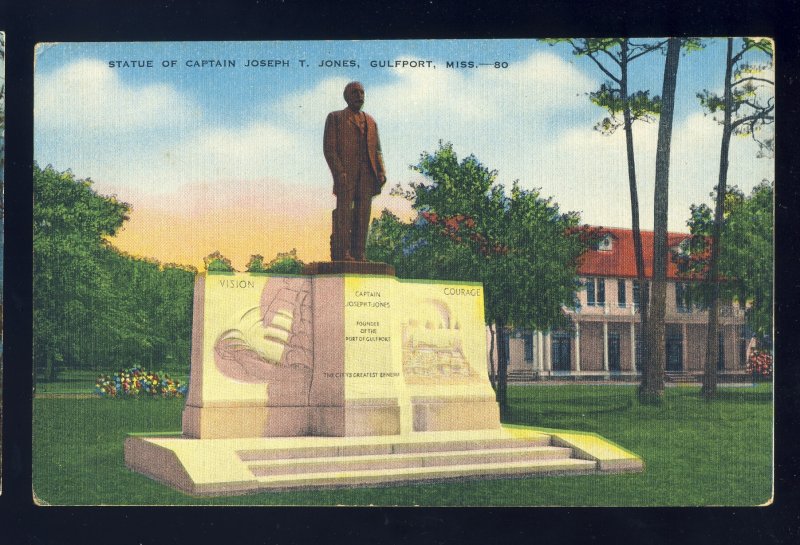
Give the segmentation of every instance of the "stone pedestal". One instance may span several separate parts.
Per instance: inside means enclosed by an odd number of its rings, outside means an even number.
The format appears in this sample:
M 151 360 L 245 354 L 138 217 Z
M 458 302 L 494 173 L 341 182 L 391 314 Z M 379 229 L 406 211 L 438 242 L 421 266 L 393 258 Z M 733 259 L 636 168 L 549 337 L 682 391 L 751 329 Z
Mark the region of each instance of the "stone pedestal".
M 402 281 L 391 276 L 339 273 L 292 276 L 234 273 L 199 275 L 195 287 L 192 366 L 182 434 L 152 436 L 130 435 L 125 442 L 125 463 L 129 468 L 191 494 L 216 495 L 290 488 L 360 486 L 455 479 L 548 474 L 642 471 L 640 458 L 596 436 L 500 425 L 498 406 L 487 377 L 482 285 L 431 281 Z
M 392 276 L 341 274 L 296 276 L 233 273 L 198 275 L 195 290 L 192 365 L 189 394 L 183 417 L 183 434 L 191 439 L 284 436 L 355 436 L 390 435 L 420 431 L 495 429 L 500 427 L 498 407 L 485 370 L 486 354 L 482 288 L 479 284 L 429 281 L 402 281 Z M 372 264 L 342 262 L 348 267 Z

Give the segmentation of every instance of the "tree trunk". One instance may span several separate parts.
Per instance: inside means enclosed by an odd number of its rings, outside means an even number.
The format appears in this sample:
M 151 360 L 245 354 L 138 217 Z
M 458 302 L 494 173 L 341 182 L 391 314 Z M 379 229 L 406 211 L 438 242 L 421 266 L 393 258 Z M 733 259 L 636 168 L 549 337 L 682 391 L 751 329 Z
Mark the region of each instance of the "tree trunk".
M 670 38 L 667 45 L 662 96 L 662 106 L 659 121 L 654 190 L 654 234 L 652 300 L 650 305 L 646 340 L 648 357 L 639 391 L 639 399 L 641 403 L 656 404 L 661 402 L 664 390 L 665 344 L 666 285 L 667 253 L 669 168 L 671 139 L 677 71 L 680 57 L 681 38 Z
M 57 375 L 57 367 L 55 363 L 55 355 L 53 351 L 48 351 L 47 356 L 46 362 L 45 379 L 48 382 L 55 382 Z
M 496 321 L 497 336 L 498 370 L 496 397 L 499 404 L 501 419 L 508 417 L 510 412 L 507 400 L 507 380 L 508 354 L 505 348 L 505 337 L 507 333 L 505 326 L 504 320 L 500 319 Z
M 715 210 L 714 222 L 712 228 L 710 261 L 707 279 L 711 289 L 705 359 L 705 366 L 701 394 L 707 401 L 715 397 L 717 388 L 717 362 L 719 357 L 718 326 L 720 289 L 719 280 L 719 258 L 722 242 L 721 238 L 725 197 L 727 192 L 727 175 L 729 160 L 729 149 L 732 132 L 731 124 L 732 106 L 732 99 L 733 39 L 728 37 L 724 91 L 724 110 L 723 131 L 720 155 L 720 163 Z
M 45 382 L 49 381 L 53 373 L 53 363 L 52 352 L 45 347 L 42 350 L 42 358 L 44 365 L 42 372 L 42 380 Z
M 631 209 L 632 230 L 637 276 L 640 298 L 639 306 L 640 332 L 647 332 L 648 298 L 645 289 L 645 274 L 643 250 L 640 226 L 638 192 L 636 175 L 631 116 L 628 92 L 628 40 L 624 39 L 621 43 L 621 72 L 620 87 L 622 98 L 624 102 L 623 111 L 625 137 L 626 141 L 627 160 Z M 647 355 L 646 350 L 642 355 L 642 362 L 647 365 Z M 646 349 L 646 343 L 643 344 Z

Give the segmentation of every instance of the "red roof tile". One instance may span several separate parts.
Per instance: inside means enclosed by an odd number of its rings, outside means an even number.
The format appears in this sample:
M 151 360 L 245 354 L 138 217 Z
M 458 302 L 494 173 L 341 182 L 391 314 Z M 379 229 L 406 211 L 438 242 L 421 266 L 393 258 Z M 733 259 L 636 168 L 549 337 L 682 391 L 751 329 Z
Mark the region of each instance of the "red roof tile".
M 632 231 L 628 229 L 612 228 L 603 228 L 599 233 L 612 235 L 612 250 L 590 250 L 584 253 L 579 259 L 578 274 L 582 276 L 595 276 L 636 278 L 637 274 Z M 654 232 L 641 230 L 645 269 L 645 277 L 652 278 L 652 265 Z M 668 248 L 674 247 L 692 235 L 685 233 L 668 233 Z M 679 279 L 676 265 L 671 258 L 667 255 L 667 278 L 673 280 Z

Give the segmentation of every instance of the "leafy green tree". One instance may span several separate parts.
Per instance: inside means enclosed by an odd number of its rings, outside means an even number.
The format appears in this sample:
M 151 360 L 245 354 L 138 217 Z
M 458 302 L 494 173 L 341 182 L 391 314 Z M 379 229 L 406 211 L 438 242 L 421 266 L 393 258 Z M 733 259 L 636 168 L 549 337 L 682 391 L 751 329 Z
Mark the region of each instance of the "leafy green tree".
M 37 376 L 52 381 L 60 369 L 114 370 L 129 365 L 188 367 L 190 348 L 194 269 L 128 255 L 113 247 L 105 238 L 117 232 L 126 218 L 129 207 L 115 198 L 99 195 L 93 190 L 91 181 L 76 179 L 70 172 L 58 172 L 50 167 L 42 169 L 34 165 L 34 269 L 33 273 L 34 351 L 34 366 Z
M 259 254 L 252 255 L 246 266 L 246 271 L 253 273 L 262 273 L 267 272 L 266 267 L 264 263 L 264 257 Z
M 218 250 L 213 252 L 204 258 L 204 263 L 206 271 L 211 272 L 234 272 L 235 270 L 232 265 L 231 260 L 224 256 Z
M 692 300 L 708 308 L 717 288 L 720 299 L 731 300 L 746 308 L 746 319 L 751 330 L 761 339 L 772 332 L 774 250 L 773 220 L 774 216 L 774 185 L 766 179 L 752 189 L 751 195 L 745 195 L 736 187 L 728 188 L 723 204 L 722 241 L 735 241 L 735 243 L 722 244 L 718 258 L 718 272 L 721 279 L 716 285 L 708 281 L 694 284 L 690 293 Z M 712 241 L 711 236 L 715 223 L 715 213 L 707 204 L 691 205 L 691 216 L 688 222 L 692 236 L 689 252 L 678 261 L 679 270 L 689 278 L 707 277 L 711 255 Z M 716 191 L 711 194 L 716 199 Z
M 278 253 L 276 257 L 266 266 L 265 271 L 268 272 L 280 274 L 301 274 L 302 272 L 304 263 L 297 257 L 296 249 L 293 249 L 288 252 Z
M 473 154 L 459 161 L 451 144 L 441 144 L 434 154 L 423 153 L 419 163 L 412 167 L 426 177 L 427 181 L 411 185 L 407 192 L 397 188 L 393 192 L 405 196 L 419 215 L 412 224 L 405 224 L 387 211 L 373 223 L 368 240 L 368 254 L 371 258 L 381 258 L 395 266 L 399 276 L 479 281 L 483 283 L 486 320 L 502 338 L 509 326 L 547 329 L 568 323 L 561 307 L 573 305 L 577 286 L 577 261 L 587 244 L 576 213 L 562 213 L 556 204 L 536 191 L 524 190 L 516 182 L 509 191 L 496 181 L 497 172 L 482 165 Z M 500 341 L 498 357 L 497 399 L 505 416 L 508 410 L 506 389 L 508 357 Z
M 711 233 L 711 245 L 707 280 L 711 288 L 704 375 L 701 395 L 707 399 L 714 398 L 717 389 L 718 327 L 720 300 L 720 255 L 727 243 L 722 237 L 725 199 L 728 194 L 726 187 L 729 161 L 729 151 L 731 139 L 734 134 L 749 135 L 758 142 L 762 150 L 771 148 L 772 139 L 758 140 L 762 127 L 774 123 L 774 104 L 771 90 L 775 83 L 768 77 L 763 77 L 763 72 L 771 72 L 772 44 L 768 39 L 755 40 L 744 38 L 738 52 L 734 54 L 734 38 L 727 38 L 725 74 L 722 97 L 706 89 L 697 95 L 705 109 L 713 115 L 721 115 L 722 134 L 719 173 L 714 218 Z M 760 53 L 761 62 L 746 62 L 754 57 L 751 53 Z
M 369 261 L 398 264 L 404 264 L 408 260 L 403 260 L 405 249 L 404 243 L 413 226 L 403 222 L 394 214 L 385 208 L 379 217 L 374 219 L 369 229 L 366 250 L 366 256 Z M 402 277 L 409 275 L 398 272 Z
M 100 264 L 106 245 L 103 236 L 114 235 L 127 217 L 128 205 L 113 198 L 100 196 L 91 187 L 91 180 L 77 180 L 70 172 L 58 172 L 50 167 L 43 169 L 34 164 L 34 182 L 33 186 L 34 212 L 33 216 L 34 358 L 36 365 L 48 379 L 54 379 L 59 365 L 80 356 L 83 348 L 78 330 L 95 307 L 100 294 L 107 294 L 110 300 L 109 308 L 113 309 L 117 295 L 111 288 L 111 275 Z

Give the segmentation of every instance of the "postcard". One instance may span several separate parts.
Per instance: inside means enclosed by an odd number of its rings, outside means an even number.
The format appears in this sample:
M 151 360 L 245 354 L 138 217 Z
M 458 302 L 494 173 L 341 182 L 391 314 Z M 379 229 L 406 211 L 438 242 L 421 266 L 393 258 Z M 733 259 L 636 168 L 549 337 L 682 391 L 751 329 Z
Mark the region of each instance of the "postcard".
M 34 328 L 33 489 L 39 505 L 728 506 L 767 505 L 773 497 L 773 294 L 774 96 L 773 43 L 768 38 L 650 38 L 589 39 L 67 43 L 39 43 L 34 54 Z

